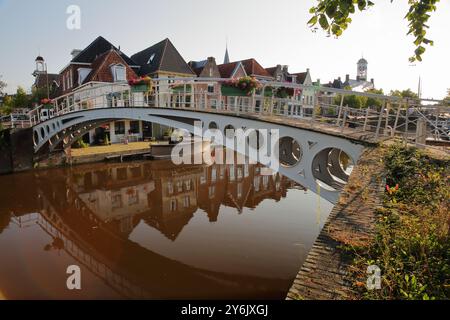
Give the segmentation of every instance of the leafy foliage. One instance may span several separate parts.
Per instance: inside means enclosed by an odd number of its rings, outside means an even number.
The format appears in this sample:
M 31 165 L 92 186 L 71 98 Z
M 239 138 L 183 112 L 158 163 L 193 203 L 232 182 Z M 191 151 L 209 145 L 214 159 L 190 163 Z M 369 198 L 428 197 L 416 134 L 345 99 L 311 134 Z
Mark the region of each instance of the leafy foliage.
M 411 98 L 416 99 L 418 98 L 418 94 L 414 92 L 410 89 L 405 89 L 407 90 L 394 90 L 390 92 L 390 95 L 393 96 L 404 98 Z
M 415 300 L 444 299 L 449 299 L 450 250 L 449 227 L 450 216 L 449 207 L 450 187 L 449 181 L 450 167 L 449 161 L 438 161 L 429 158 L 415 148 L 408 148 L 398 144 L 390 147 L 384 158 L 387 180 L 386 192 L 383 207 L 379 212 L 375 239 L 366 247 L 351 251 L 354 257 L 355 283 L 364 283 L 367 276 L 365 272 L 368 265 L 378 265 L 382 270 L 382 285 L 381 290 L 368 291 L 364 286 L 357 286 L 362 298 L 377 299 L 411 299 Z
M 312 27 L 318 23 L 323 30 L 338 37 L 342 35 L 352 21 L 351 15 L 358 11 L 363 11 L 374 5 L 374 2 L 367 0 L 317 0 L 318 4 L 310 9 L 310 13 L 314 16 L 307 23 Z M 425 45 L 433 46 L 433 41 L 425 37 L 428 27 L 427 23 L 430 17 L 430 13 L 436 10 L 436 4 L 441 0 L 407 0 L 410 7 L 405 17 L 408 22 L 409 30 L 407 34 L 415 36 L 414 44 L 416 48 L 413 55 L 408 59 L 412 62 L 416 61 L 422 61 L 422 55 L 426 50 Z
M 7 83 L 1 80 L 2 78 L 1 74 L 0 76 L 0 96 L 3 96 L 4 92 L 2 91 L 7 87 Z

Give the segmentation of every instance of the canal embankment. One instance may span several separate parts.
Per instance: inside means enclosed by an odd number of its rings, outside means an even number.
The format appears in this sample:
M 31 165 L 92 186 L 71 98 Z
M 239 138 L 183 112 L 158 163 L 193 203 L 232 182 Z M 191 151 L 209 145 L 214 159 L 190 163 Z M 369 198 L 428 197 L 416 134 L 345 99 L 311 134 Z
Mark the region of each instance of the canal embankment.
M 288 294 L 288 299 L 447 299 L 449 295 L 448 271 L 450 270 L 448 252 L 450 252 L 449 227 L 450 163 L 448 157 L 398 144 L 385 144 L 379 147 L 365 150 L 342 193 L 339 201 L 333 209 L 325 225 L 297 276 Z M 368 277 L 373 274 L 367 270 L 380 270 L 379 287 L 368 288 Z
M 6 129 L 4 130 L 0 130 L 0 174 L 4 174 L 14 172 L 18 172 L 28 170 L 33 168 L 33 150 L 32 129 Z

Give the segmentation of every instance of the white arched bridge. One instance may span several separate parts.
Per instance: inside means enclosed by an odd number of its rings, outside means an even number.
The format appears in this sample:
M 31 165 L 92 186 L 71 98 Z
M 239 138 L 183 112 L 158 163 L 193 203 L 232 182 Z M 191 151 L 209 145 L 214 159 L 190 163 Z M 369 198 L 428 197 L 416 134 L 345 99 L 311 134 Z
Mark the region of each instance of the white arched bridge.
M 227 129 L 276 129 L 279 133 L 280 173 L 316 192 L 322 184 L 321 195 L 333 203 L 337 200 L 339 190 L 348 178 L 348 169 L 342 162 L 342 153 L 346 154 L 354 165 L 357 161 L 365 146 L 387 139 L 400 136 L 417 144 L 424 143 L 431 137 L 441 140 L 448 139 L 448 107 L 439 104 L 424 106 L 419 101 L 366 93 L 361 93 L 325 87 L 309 87 L 298 84 L 260 81 L 255 89 L 248 91 L 241 87 L 232 87 L 227 79 L 197 78 L 166 78 L 153 80 L 150 84 L 138 87 L 125 84 L 88 83 L 69 94 L 60 97 L 31 111 L 28 116 L 28 126 L 32 127 L 35 153 L 45 154 L 67 147 L 89 131 L 111 121 L 126 119 L 157 123 L 168 127 L 184 129 L 194 134 L 194 121 L 201 122 L 203 130 L 217 129 L 223 132 Z M 378 107 L 363 109 L 353 109 L 343 104 L 347 95 L 361 95 L 379 102 Z M 306 104 L 302 96 L 306 91 L 314 93 L 313 104 Z

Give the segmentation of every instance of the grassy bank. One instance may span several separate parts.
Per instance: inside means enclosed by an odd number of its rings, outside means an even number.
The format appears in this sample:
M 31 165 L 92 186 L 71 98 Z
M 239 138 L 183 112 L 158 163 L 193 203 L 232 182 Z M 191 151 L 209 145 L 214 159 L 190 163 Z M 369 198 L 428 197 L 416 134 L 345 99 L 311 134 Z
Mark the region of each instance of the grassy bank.
M 351 271 L 356 279 L 354 284 L 360 299 L 448 299 L 450 286 L 449 279 L 450 272 L 449 209 L 449 199 L 450 191 L 449 182 L 450 174 L 449 161 L 440 161 L 429 158 L 419 150 L 398 145 L 389 146 L 383 161 L 386 173 L 386 189 L 382 207 L 377 214 L 376 237 L 365 244 L 356 246 L 346 245 L 345 248 L 353 259 Z M 381 270 L 381 289 L 371 291 L 366 288 L 367 268 L 371 265 L 377 265 Z

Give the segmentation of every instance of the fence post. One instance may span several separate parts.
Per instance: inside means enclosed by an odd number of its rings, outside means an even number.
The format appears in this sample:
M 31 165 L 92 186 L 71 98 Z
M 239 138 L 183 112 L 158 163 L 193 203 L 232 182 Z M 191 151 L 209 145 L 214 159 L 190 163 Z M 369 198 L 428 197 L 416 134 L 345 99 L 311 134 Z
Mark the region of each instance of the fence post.
M 366 113 L 363 127 L 363 131 L 366 131 L 368 121 L 369 113 L 370 110 L 368 106 L 366 109 Z
M 398 109 L 397 111 L 395 120 L 393 130 L 391 134 L 392 138 L 394 136 L 397 128 L 399 116 L 400 116 L 400 112 L 401 110 L 402 104 L 400 104 L 398 105 Z
M 340 119 L 342 112 L 343 105 L 344 99 L 344 95 L 342 95 L 340 104 L 339 109 L 338 116 L 336 124 L 339 128 L 340 123 Z
M 386 100 L 384 100 L 379 114 L 377 126 L 376 130 L 375 139 L 376 140 L 378 139 L 383 115 L 386 104 Z
M 384 133 L 385 137 L 387 135 L 387 131 L 389 123 L 389 114 L 391 105 L 390 102 L 387 102 L 386 111 L 386 119 Z
M 348 105 L 346 105 L 344 111 L 342 124 L 341 128 L 341 132 L 343 132 L 345 127 L 347 118 L 348 110 Z
M 417 147 L 422 147 L 426 145 L 426 130 L 427 124 L 425 120 L 426 119 L 421 118 L 417 120 L 416 136 L 415 143 Z

